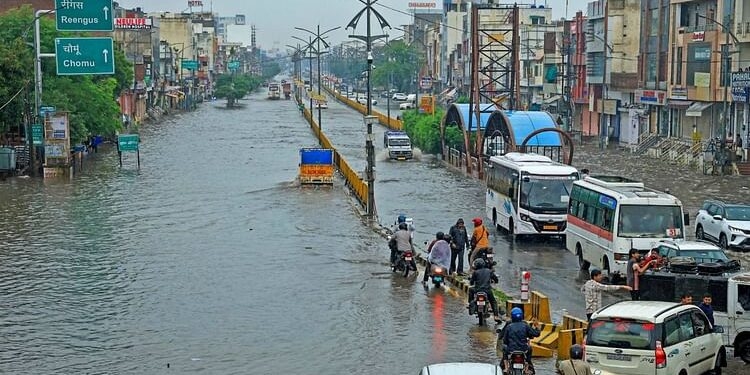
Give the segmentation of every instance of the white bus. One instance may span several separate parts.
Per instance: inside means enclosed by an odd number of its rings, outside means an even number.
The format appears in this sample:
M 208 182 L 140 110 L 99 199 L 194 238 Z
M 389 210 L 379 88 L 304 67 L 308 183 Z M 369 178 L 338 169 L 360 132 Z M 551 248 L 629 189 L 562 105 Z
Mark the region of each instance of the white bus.
M 629 250 L 634 248 L 645 254 L 664 238 L 685 238 L 685 227 L 689 222 L 689 218 L 684 214 L 681 202 L 675 197 L 667 193 L 646 188 L 643 183 L 616 176 L 591 176 L 575 182 L 571 194 L 567 221 L 566 248 L 578 257 L 580 268 L 586 270 L 592 265 L 609 275 L 611 283 L 625 276 Z
M 556 162 L 545 156 L 531 153 L 513 153 L 490 157 L 486 174 L 487 191 L 486 196 L 486 213 L 498 230 L 507 232 L 512 235 L 563 235 L 566 228 L 566 217 L 569 198 L 573 182 L 579 179 L 579 173 L 574 167 Z

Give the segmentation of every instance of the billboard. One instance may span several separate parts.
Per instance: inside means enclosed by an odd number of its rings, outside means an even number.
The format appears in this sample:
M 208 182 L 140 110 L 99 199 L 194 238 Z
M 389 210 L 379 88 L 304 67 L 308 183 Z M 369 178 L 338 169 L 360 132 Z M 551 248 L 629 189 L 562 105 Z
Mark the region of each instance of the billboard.
M 436 2 L 432 1 L 414 1 L 408 3 L 408 7 L 412 9 L 416 9 L 418 8 L 425 9 L 436 8 Z
M 114 29 L 142 29 L 146 30 L 152 28 L 152 20 L 149 18 L 114 18 Z
M 235 17 L 235 25 L 245 25 L 246 23 L 245 19 L 245 15 L 241 14 L 237 14 Z

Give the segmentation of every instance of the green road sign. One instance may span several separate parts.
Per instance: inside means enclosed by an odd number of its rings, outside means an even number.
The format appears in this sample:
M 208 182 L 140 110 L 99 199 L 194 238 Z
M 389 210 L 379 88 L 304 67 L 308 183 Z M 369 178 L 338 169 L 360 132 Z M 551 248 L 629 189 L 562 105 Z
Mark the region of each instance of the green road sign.
M 113 0 L 55 0 L 56 22 L 57 30 L 64 31 L 113 31 L 113 19 L 112 15 L 113 5 Z
M 32 136 L 33 144 L 36 145 L 42 145 L 43 143 L 43 126 L 40 124 L 33 124 L 32 127 Z
M 56 107 L 52 106 L 42 106 L 39 111 L 41 117 L 45 117 L 45 114 L 48 113 L 55 113 L 56 111 Z
M 198 61 L 194 60 L 183 60 L 182 59 L 181 64 L 182 69 L 192 70 L 196 70 L 198 67 Z
M 139 149 L 139 134 L 122 134 L 118 136 L 118 151 L 123 152 L 129 152 L 127 151 L 133 152 Z
M 113 38 L 94 37 L 90 38 L 55 38 L 55 45 L 57 75 L 75 75 L 98 74 L 114 74 L 115 69 L 114 65 Z
M 228 68 L 231 69 L 239 69 L 240 65 L 240 62 L 238 61 L 232 61 L 228 63 Z

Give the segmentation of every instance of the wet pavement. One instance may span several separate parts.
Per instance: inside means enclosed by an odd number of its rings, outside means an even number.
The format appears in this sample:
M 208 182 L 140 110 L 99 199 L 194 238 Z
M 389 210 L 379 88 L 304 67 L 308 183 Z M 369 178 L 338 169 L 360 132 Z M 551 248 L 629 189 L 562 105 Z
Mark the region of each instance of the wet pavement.
M 245 109 L 225 110 L 222 102 L 206 103 L 197 111 L 142 128 L 141 172 L 136 171 L 134 155 L 126 155 L 124 169 L 118 169 L 116 151 L 104 150 L 86 162 L 84 174 L 70 183 L 15 179 L 0 184 L 0 353 L 0 370 L 10 373 L 315 373 L 416 374 L 424 364 L 451 361 L 496 361 L 494 330 L 477 327 L 464 308 L 464 295 L 452 289 L 425 291 L 416 279 L 396 277 L 388 271 L 386 241 L 364 226 L 341 188 L 301 188 L 295 185 L 299 148 L 316 146 L 313 136 L 291 101 L 268 101 L 259 92 L 245 101 Z M 484 213 L 484 186 L 444 167 L 434 157 L 419 155 L 415 161 L 389 162 L 382 147 L 382 127 L 376 127 L 376 198 L 380 222 L 388 226 L 400 212 L 415 218 L 417 243 L 429 240 L 437 230 L 447 230 L 458 217 L 471 218 Z M 563 308 L 582 317 L 580 287 L 583 281 L 574 258 L 556 242 L 515 243 L 493 232 L 491 239 L 499 254 L 502 289 L 517 292 L 521 269 L 533 271 L 532 288 L 549 295 L 557 318 Z M 364 170 L 365 129 L 361 115 L 332 100 L 323 112 L 323 129 L 355 169 Z M 619 170 L 615 161 L 588 166 L 591 170 Z M 539 374 L 550 373 L 552 361 L 538 360 Z

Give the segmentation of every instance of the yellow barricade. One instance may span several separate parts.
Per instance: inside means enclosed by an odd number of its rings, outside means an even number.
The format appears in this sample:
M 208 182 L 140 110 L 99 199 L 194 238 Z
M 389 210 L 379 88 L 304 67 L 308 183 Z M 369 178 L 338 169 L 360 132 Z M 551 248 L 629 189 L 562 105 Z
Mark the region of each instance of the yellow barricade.
M 557 348 L 557 361 L 568 359 L 570 358 L 570 347 L 575 344 L 583 344 L 585 335 L 585 329 L 569 329 L 561 330 L 559 333 Z
M 549 299 L 544 295 L 533 290 L 530 294 L 530 298 L 532 310 L 532 318 L 536 318 L 539 322 L 548 323 L 552 323 L 551 317 Z

